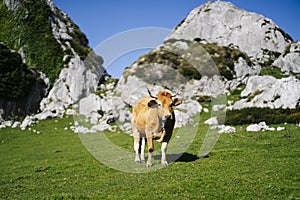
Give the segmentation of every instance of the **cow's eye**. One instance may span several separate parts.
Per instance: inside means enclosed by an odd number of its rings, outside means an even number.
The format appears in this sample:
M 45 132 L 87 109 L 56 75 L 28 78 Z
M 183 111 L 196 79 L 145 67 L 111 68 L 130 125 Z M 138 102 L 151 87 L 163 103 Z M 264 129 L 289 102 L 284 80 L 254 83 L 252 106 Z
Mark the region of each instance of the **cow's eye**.
M 158 103 L 158 106 L 162 106 L 161 103 Z

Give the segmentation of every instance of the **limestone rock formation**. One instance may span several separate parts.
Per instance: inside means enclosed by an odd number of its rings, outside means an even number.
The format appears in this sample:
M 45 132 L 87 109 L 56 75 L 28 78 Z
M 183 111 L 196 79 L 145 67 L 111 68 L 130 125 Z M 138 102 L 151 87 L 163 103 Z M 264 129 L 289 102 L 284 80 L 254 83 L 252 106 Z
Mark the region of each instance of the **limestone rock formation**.
M 242 99 L 238 101 L 233 105 L 233 109 L 240 109 L 248 107 L 255 107 L 284 108 L 295 108 L 299 106 L 300 100 L 300 81 L 292 76 L 287 78 L 277 79 L 271 76 L 254 76 L 249 78 L 246 87 L 241 94 Z
M 282 71 L 288 73 L 300 73 L 300 41 L 295 42 L 297 43 L 292 43 L 287 47 L 286 51 L 282 54 L 274 61 L 273 65 L 278 67 L 281 68 Z
M 238 8 L 231 3 L 222 1 L 217 1 L 213 2 L 209 2 L 198 7 L 192 10 L 188 16 L 177 26 L 169 37 L 170 38 L 193 40 L 196 38 L 204 40 L 210 43 L 216 43 L 222 46 L 237 46 L 241 51 L 246 52 L 248 56 L 255 57 L 259 56 L 263 49 L 266 49 L 270 51 L 283 52 L 288 44 L 292 42 L 292 38 L 283 31 L 270 19 L 266 18 L 261 15 Z

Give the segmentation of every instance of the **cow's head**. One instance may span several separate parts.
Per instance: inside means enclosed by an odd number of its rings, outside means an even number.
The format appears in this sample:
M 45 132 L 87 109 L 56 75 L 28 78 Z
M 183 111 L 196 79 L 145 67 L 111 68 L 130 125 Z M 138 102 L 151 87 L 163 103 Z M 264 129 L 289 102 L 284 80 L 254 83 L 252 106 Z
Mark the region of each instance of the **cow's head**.
M 148 107 L 151 109 L 155 109 L 155 114 L 157 114 L 159 118 L 163 120 L 164 122 L 167 119 L 171 117 L 171 116 L 168 110 L 163 107 L 159 101 L 155 99 L 151 99 L 148 103 Z
M 155 103 L 156 101 L 159 107 L 160 105 L 166 114 L 167 118 L 172 118 L 173 114 L 173 107 L 181 104 L 181 100 L 179 98 L 175 98 L 176 95 L 172 95 L 172 94 L 166 91 L 161 91 L 156 95 L 158 96 L 154 96 L 150 93 L 149 89 L 148 91 L 150 96 L 155 99 Z

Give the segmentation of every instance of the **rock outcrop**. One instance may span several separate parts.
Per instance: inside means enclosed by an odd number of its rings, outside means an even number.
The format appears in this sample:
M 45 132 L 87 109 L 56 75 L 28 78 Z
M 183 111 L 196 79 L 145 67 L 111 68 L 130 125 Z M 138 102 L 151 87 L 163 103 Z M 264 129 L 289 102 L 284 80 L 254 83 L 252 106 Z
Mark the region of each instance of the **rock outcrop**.
M 85 62 L 80 59 L 79 56 L 75 56 L 75 57 L 71 59 L 68 65 L 68 68 L 64 68 L 60 73 L 59 77 L 50 91 L 48 96 L 41 101 L 40 106 L 41 112 L 35 116 L 39 119 L 44 119 L 48 117 L 52 117 L 63 116 L 67 108 L 71 105 L 77 102 L 83 98 L 96 91 L 99 81 L 106 73 L 102 66 L 96 63 L 93 66 L 89 67 L 86 66 Z
M 249 78 L 246 87 L 241 94 L 242 99 L 238 101 L 233 105 L 233 109 L 240 109 L 250 107 L 259 107 L 264 108 L 262 107 L 277 108 L 291 108 L 289 109 L 296 108 L 300 103 L 300 81 L 292 76 L 287 78 L 277 79 L 271 76 L 254 76 Z
M 63 116 L 67 108 L 71 105 L 77 102 L 83 98 L 96 91 L 100 80 L 108 74 L 102 66 L 103 59 L 93 53 L 95 52 L 90 52 L 84 59 L 77 53 L 75 47 L 69 41 L 73 39 L 74 35 L 74 24 L 70 20 L 65 13 L 58 9 L 51 0 L 48 0 L 47 2 L 52 12 L 51 18 L 51 24 L 53 35 L 63 50 L 69 49 L 70 54 L 65 56 L 64 60 L 70 59 L 69 60 L 66 67 L 62 69 L 48 96 L 40 102 L 41 113 L 35 116 L 38 119 L 44 119 L 48 117 L 52 117 Z
M 262 121 L 264 122 L 261 122 L 257 124 L 252 124 L 246 127 L 246 131 L 249 132 L 267 131 L 280 131 L 285 130 L 285 127 L 282 127 L 278 126 L 277 128 L 273 127 L 269 127 L 266 123 L 267 122 Z
M 292 38 L 283 31 L 270 19 L 266 18 L 261 15 L 243 10 L 234 6 L 232 3 L 221 1 L 217 1 L 213 2 L 209 2 L 192 10 L 188 16 L 174 29 L 173 33 L 167 38 L 171 38 L 193 40 L 196 38 L 205 40 L 209 43 L 216 43 L 222 46 L 237 46 L 241 51 L 246 52 L 250 56 L 255 58 L 260 57 L 261 52 L 265 49 L 276 52 L 283 52 L 288 44 L 292 42 Z
M 281 68 L 282 71 L 288 73 L 300 73 L 300 41 L 295 42 L 297 43 L 292 43 L 287 47 L 285 52 L 278 57 L 273 63 L 273 65 L 278 67 Z

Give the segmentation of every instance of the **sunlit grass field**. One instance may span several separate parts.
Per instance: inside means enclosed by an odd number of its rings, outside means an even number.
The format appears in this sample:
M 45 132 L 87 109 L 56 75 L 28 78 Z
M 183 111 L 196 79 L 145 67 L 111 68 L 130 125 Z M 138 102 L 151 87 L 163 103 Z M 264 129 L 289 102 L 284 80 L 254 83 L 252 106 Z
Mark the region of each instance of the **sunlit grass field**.
M 81 142 L 79 135 L 69 130 L 64 129 L 74 122 L 72 117 L 60 119 L 43 120 L 29 130 L 22 131 L 18 129 L 7 128 L 0 130 L 0 153 L 1 157 L 0 166 L 0 199 L 300 199 L 300 128 L 295 125 L 279 125 L 285 127 L 285 131 L 245 132 L 246 126 L 236 126 L 237 133 L 222 134 L 212 152 L 206 158 L 197 158 L 202 141 L 208 129 L 208 125 L 201 125 L 193 142 L 179 161 L 171 163 L 168 167 L 147 173 L 129 173 L 116 170 L 104 165 L 92 156 Z M 133 151 L 132 138 L 128 135 L 121 132 L 106 133 L 107 137 L 124 150 Z M 41 131 L 38 135 L 36 131 Z M 160 146 L 156 144 L 156 149 Z

